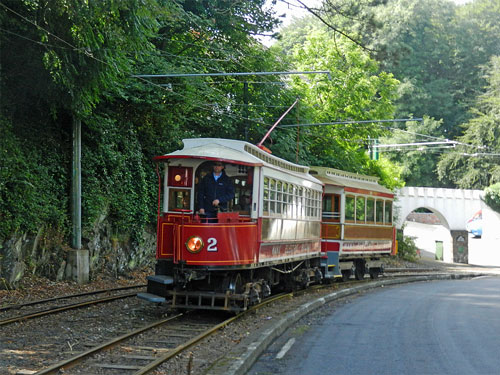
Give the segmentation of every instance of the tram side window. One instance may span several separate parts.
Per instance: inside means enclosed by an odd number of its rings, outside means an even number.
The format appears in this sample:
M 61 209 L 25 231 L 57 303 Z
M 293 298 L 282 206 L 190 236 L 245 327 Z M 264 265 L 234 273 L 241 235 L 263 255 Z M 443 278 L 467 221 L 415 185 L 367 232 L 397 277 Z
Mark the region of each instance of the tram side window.
M 365 198 L 363 197 L 357 197 L 356 200 L 356 222 L 365 222 L 365 217 L 366 219 L 365 212 Z
M 269 190 L 269 178 L 265 177 L 264 180 L 264 185 L 263 204 L 263 208 L 264 214 L 269 214 L 269 195 L 270 197 Z
M 269 210 L 271 214 L 274 214 L 276 211 L 276 182 L 274 179 L 270 179 L 270 198 L 269 196 L 270 202 L 270 208 Z
M 336 221 L 340 221 L 341 203 L 341 199 L 340 195 L 336 194 L 333 197 L 333 204 L 334 202 L 333 208 L 334 218 Z
M 323 211 L 322 216 L 323 220 L 332 221 L 339 221 L 340 217 L 340 196 L 336 194 L 326 194 L 323 198 Z
M 298 217 L 303 218 L 305 217 L 305 212 L 304 195 L 304 191 L 302 187 L 300 187 L 297 189 L 298 199 Z
M 385 204 L 385 223 L 387 224 L 391 224 L 392 222 L 392 202 L 388 201 L 386 201 Z
M 282 187 L 282 183 L 281 181 L 277 181 L 276 186 L 277 193 L 276 200 L 276 213 L 281 214 L 282 212 L 282 205 L 283 200 Z
M 375 204 L 376 210 L 376 223 L 379 224 L 383 224 L 384 214 L 383 216 L 384 201 L 382 200 L 376 200 L 376 206 Z
M 264 177 L 263 204 L 263 211 L 264 215 L 275 215 L 293 218 L 299 218 L 312 217 L 319 219 L 321 203 L 321 192 L 301 187 L 276 179 Z
M 288 183 L 283 183 L 283 213 L 285 217 L 291 216 L 290 208 L 288 191 L 289 187 L 288 188 Z
M 366 205 L 366 221 L 370 223 L 374 223 L 375 221 L 375 202 L 373 198 L 367 198 Z
M 333 214 L 332 209 L 332 195 L 328 194 L 326 194 L 323 199 L 322 206 L 322 218 L 325 220 L 332 219 Z
M 248 175 L 240 175 L 232 178 L 235 189 L 235 196 L 232 206 L 234 210 L 239 211 L 245 214 L 249 214 L 251 209 L 252 195 L 252 185 L 248 183 Z
M 306 217 L 311 216 L 311 190 L 309 189 L 305 189 L 306 197 Z
M 346 196 L 345 213 L 345 220 L 347 221 L 351 221 L 353 222 L 355 218 L 354 213 L 355 215 L 355 198 L 352 196 Z
M 321 206 L 322 194 L 323 196 L 322 192 L 317 192 L 317 211 L 316 213 L 317 217 L 320 217 L 321 213 Z

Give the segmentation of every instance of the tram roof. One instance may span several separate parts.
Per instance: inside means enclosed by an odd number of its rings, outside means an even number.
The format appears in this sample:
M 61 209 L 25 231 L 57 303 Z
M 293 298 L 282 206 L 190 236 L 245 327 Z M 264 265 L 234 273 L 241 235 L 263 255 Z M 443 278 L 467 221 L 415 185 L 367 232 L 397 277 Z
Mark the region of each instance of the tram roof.
M 155 157 L 154 160 L 159 161 L 167 159 L 197 158 L 253 166 L 265 166 L 274 167 L 296 173 L 308 175 L 309 167 L 289 162 L 273 155 L 248 142 L 237 140 L 214 138 L 193 138 L 193 139 L 183 139 L 184 148 L 165 155 Z M 312 180 L 316 179 L 312 176 Z
M 378 183 L 379 178 L 377 177 L 371 176 L 348 172 L 332 168 L 311 166 L 310 169 L 310 173 L 326 185 L 333 185 L 337 186 L 378 192 L 393 195 L 394 193 L 389 189 L 383 186 Z

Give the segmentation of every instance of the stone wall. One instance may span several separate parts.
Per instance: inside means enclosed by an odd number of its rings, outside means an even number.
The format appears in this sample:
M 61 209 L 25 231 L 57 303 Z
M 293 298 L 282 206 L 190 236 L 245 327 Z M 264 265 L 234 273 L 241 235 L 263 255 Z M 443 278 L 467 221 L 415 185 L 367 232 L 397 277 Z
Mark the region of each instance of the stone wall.
M 6 240 L 0 240 L 0 289 L 7 288 L 16 288 L 22 278 L 29 274 L 46 277 L 53 280 L 61 280 L 65 278 L 65 270 L 67 266 L 67 257 L 70 249 L 60 234 L 49 228 L 40 228 L 36 234 L 23 233 L 14 235 Z M 154 265 L 156 237 L 154 228 L 143 232 L 143 242 L 138 244 L 131 241 L 128 236 L 113 233 L 110 225 L 106 218 L 102 218 L 82 239 L 82 248 L 89 250 L 90 279 L 94 278 L 99 273 L 106 272 L 115 275 L 123 274 L 131 270 Z

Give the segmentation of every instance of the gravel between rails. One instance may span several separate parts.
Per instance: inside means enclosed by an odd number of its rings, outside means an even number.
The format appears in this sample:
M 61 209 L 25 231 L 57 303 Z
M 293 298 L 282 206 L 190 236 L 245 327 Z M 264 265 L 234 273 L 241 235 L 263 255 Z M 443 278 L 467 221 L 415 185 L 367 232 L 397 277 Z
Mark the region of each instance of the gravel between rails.
M 39 370 L 61 359 L 122 334 L 125 329 L 147 324 L 165 316 L 167 309 L 153 305 L 138 299 L 132 298 L 118 302 L 75 311 L 57 314 L 55 318 L 45 317 L 0 328 L 0 354 L 0 374 L 15 374 L 22 370 Z M 342 287 L 344 283 L 336 283 L 326 289 L 313 290 L 290 299 L 286 299 L 249 314 L 157 369 L 153 374 L 187 374 L 189 369 L 192 374 L 202 374 L 208 371 L 216 361 L 223 361 L 226 355 L 247 337 L 273 319 L 277 319 L 298 306 Z M 45 289 L 45 294 L 42 288 L 36 292 L 31 291 L 23 296 L 23 300 L 47 298 L 51 296 L 81 292 L 83 287 L 65 283 L 61 289 L 55 283 Z M 148 272 L 141 275 L 120 280 L 101 280 L 97 283 L 87 284 L 83 290 L 96 290 L 126 284 L 143 283 Z M 20 303 L 19 298 L 12 298 L 14 294 L 19 296 L 22 291 L 10 292 L 0 290 L 1 306 L 7 300 L 11 303 Z M 436 271 L 451 270 L 462 271 L 468 267 L 431 262 Z M 430 267 L 428 261 L 409 265 L 414 269 Z M 408 266 L 400 264 L 396 267 Z

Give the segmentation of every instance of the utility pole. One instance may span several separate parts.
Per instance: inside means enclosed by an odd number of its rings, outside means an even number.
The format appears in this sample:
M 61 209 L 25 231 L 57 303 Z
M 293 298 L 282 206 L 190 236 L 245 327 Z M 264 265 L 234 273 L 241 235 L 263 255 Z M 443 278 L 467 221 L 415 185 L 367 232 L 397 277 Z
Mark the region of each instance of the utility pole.
M 73 116 L 72 137 L 73 144 L 72 167 L 72 185 L 71 200 L 72 222 L 72 248 L 68 253 L 66 262 L 65 277 L 81 284 L 89 281 L 89 250 L 82 250 L 81 231 L 81 224 L 82 220 L 81 209 L 81 193 L 82 191 L 81 184 L 81 119 L 75 115 Z
M 73 143 L 72 168 L 72 192 L 71 196 L 72 222 L 72 248 L 77 250 L 81 249 L 81 120 L 75 116 L 73 119 L 73 128 L 72 126 L 73 133 L 72 137 Z

